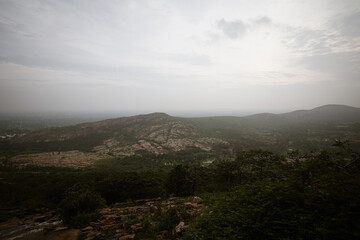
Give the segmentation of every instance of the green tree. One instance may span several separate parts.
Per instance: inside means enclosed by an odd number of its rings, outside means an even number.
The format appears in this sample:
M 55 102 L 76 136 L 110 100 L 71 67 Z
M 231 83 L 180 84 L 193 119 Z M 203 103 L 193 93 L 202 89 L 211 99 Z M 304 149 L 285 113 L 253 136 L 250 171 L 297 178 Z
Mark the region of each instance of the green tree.
M 75 227 L 81 227 L 85 226 L 88 222 L 93 221 L 97 216 L 96 210 L 101 207 L 104 206 L 105 202 L 103 198 L 99 194 L 93 193 L 87 185 L 77 184 L 66 191 L 63 199 L 60 204 L 61 212 L 63 217 L 66 222 Z
M 173 194 L 176 196 L 186 196 L 193 195 L 194 193 L 194 181 L 191 176 L 188 168 L 182 165 L 178 165 L 170 171 L 166 183 L 166 189 L 168 194 Z
M 195 220 L 185 234 L 184 239 L 358 239 L 360 235 L 360 175 L 359 168 L 355 167 L 358 159 L 359 154 L 339 154 L 323 151 L 319 153 L 307 155 L 296 164 L 288 163 L 292 167 L 286 168 L 281 167 L 284 163 L 274 165 L 270 162 L 271 156 L 256 153 L 243 160 L 250 161 L 249 166 L 257 177 L 251 178 L 247 183 L 238 186 L 224 195 L 218 194 L 211 203 L 206 213 Z

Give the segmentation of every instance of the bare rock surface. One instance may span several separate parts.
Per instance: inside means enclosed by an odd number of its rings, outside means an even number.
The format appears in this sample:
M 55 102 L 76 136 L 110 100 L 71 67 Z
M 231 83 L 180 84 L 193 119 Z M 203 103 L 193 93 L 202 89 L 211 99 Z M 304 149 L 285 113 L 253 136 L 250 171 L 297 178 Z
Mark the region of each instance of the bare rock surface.
M 28 240 L 37 239 L 42 240 L 49 239 L 77 239 L 75 238 L 70 238 L 69 235 L 74 235 L 73 231 L 66 234 L 67 238 L 55 238 L 55 237 L 64 235 L 64 231 L 68 231 L 66 227 L 63 231 L 52 232 L 51 238 L 47 234 L 49 229 L 55 229 L 61 225 L 62 221 L 56 216 L 51 212 L 47 212 L 49 213 L 30 215 L 21 219 L 17 218 L 13 218 L 7 221 L 0 224 L 0 239 L 5 240 L 16 240 L 14 239 L 23 240 Z
M 20 144 L 21 146 L 32 145 L 37 146 L 35 151 L 39 153 L 23 154 L 20 152 L 16 155 L 11 157 L 10 161 L 21 166 L 31 165 L 48 166 L 79 167 L 86 167 L 93 164 L 97 160 L 114 157 L 140 155 L 144 152 L 152 153 L 157 155 L 186 150 L 196 148 L 202 151 L 211 151 L 214 146 L 230 144 L 226 141 L 216 137 L 210 137 L 205 134 L 195 125 L 187 121 L 161 113 L 154 113 L 154 114 L 106 120 L 93 123 L 86 123 L 73 126 L 59 128 L 43 129 L 29 133 L 14 139 L 11 144 Z M 56 148 L 61 150 L 54 151 L 54 146 L 65 146 Z
M 175 197 L 163 200 L 159 198 L 151 199 L 144 199 L 131 202 L 121 203 L 117 203 L 110 207 L 104 208 L 100 211 L 101 216 L 99 220 L 90 224 L 92 226 L 82 229 L 85 239 L 89 240 L 100 239 L 107 239 L 106 236 L 113 236 L 113 239 L 135 239 L 136 235 L 143 236 L 147 229 L 151 228 L 159 230 L 158 231 L 156 239 L 168 239 L 185 231 L 190 219 L 200 214 L 203 206 L 199 197 L 194 197 L 182 198 Z M 172 231 L 165 230 L 161 228 L 162 221 L 161 216 L 165 216 L 171 209 L 174 214 L 174 217 L 179 219 L 179 221 Z
M 142 199 L 130 202 L 118 203 L 100 210 L 101 217 L 95 222 L 91 222 L 90 225 L 81 229 L 72 229 L 64 226 L 59 217 L 52 212 L 41 214 L 30 215 L 21 219 L 14 218 L 0 224 L 0 240 L 75 240 L 79 239 L 94 240 L 106 239 L 117 240 L 129 240 L 142 238 L 146 240 L 146 231 L 156 231 L 155 239 L 168 239 L 173 238 L 185 231 L 191 219 L 200 214 L 202 209 L 201 198 L 195 196 L 184 198 L 175 197 L 166 199 L 157 198 L 151 199 Z M 173 226 L 173 229 L 164 229 L 163 224 L 170 220 L 168 216 L 179 221 Z

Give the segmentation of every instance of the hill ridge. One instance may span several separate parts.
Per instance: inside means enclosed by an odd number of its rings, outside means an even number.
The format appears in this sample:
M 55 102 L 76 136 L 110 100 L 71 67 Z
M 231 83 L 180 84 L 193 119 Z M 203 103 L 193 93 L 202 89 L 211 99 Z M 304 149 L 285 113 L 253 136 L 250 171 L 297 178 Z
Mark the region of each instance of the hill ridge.
M 78 162 L 89 164 L 97 159 L 136 155 L 146 152 L 157 155 L 194 149 L 210 152 L 216 149 L 250 148 L 254 145 L 258 148 L 291 147 L 293 139 L 286 139 L 287 135 L 297 138 L 301 135 L 305 140 L 301 144 L 305 145 L 312 139 L 318 139 L 318 135 L 323 133 L 319 131 L 325 127 L 327 132 L 335 131 L 342 133 L 335 129 L 336 124 L 360 123 L 360 109 L 348 106 L 334 105 L 325 105 L 309 110 L 299 110 L 281 114 L 263 113 L 242 117 L 223 116 L 215 117 L 186 118 L 176 117 L 160 112 L 126 117 L 116 118 L 64 127 L 50 128 L 35 131 L 20 137 L 14 138 L 7 146 L 9 152 L 14 155 L 13 159 L 18 162 L 31 160 L 35 162 L 39 159 L 60 164 L 76 158 Z M 357 134 L 356 125 L 344 130 L 344 136 L 350 136 L 356 139 Z M 322 144 L 328 140 L 330 136 L 326 136 L 318 142 Z M 296 131 L 302 129 L 300 133 Z

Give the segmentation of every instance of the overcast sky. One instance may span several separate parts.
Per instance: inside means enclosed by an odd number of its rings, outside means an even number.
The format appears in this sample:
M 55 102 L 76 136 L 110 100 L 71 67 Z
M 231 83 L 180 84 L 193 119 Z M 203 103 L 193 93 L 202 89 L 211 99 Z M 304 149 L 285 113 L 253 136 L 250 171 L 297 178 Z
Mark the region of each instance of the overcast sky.
M 0 0 L 0 112 L 15 111 L 124 111 L 151 112 L 155 111 L 174 112 L 212 112 L 283 111 L 299 109 L 309 109 L 329 103 L 345 104 L 360 107 L 360 0 L 261 1 L 157 0 L 140 1 L 132 0 L 77 1 L 73 0 L 46 1 L 26 0 Z

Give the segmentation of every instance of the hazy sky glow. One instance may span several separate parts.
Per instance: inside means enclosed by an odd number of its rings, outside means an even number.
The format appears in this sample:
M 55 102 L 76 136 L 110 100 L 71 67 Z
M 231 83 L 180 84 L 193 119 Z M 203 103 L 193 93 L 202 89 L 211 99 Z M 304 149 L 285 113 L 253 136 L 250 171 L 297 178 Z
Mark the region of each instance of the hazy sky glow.
M 360 0 L 275 1 L 231 1 L 159 0 L 137 1 L 133 0 L 103 1 L 0 0 L 0 111 L 151 111 L 252 111 L 306 109 L 330 103 L 345 104 L 360 107 Z

